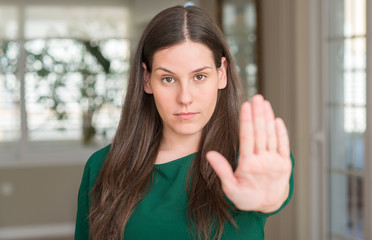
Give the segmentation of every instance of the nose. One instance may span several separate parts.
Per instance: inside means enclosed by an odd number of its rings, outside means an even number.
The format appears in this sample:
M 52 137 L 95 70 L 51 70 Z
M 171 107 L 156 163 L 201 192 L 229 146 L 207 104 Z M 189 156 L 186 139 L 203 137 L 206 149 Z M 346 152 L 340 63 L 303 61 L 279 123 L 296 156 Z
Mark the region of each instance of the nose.
M 180 104 L 186 105 L 190 105 L 192 102 L 193 101 L 192 92 L 191 86 L 187 83 L 183 83 L 180 85 L 179 92 L 177 98 L 177 99 Z

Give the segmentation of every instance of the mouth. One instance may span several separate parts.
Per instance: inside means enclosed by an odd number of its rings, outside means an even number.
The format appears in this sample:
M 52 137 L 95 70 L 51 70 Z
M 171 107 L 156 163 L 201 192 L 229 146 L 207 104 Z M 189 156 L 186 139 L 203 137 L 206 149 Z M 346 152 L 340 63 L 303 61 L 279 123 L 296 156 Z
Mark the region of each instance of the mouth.
M 192 118 L 197 115 L 197 112 L 183 112 L 175 114 L 177 117 L 183 120 L 187 120 Z

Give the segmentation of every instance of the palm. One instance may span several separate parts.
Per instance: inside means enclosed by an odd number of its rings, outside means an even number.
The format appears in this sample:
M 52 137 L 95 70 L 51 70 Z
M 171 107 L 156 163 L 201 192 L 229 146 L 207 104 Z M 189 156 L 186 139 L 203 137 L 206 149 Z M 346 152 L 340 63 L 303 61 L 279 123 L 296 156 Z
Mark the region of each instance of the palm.
M 257 95 L 252 98 L 252 108 L 250 103 L 243 103 L 241 111 L 240 144 L 240 152 L 237 169 L 233 172 L 232 168 L 224 157 L 217 152 L 212 151 L 207 154 L 207 158 L 210 163 L 221 180 L 222 188 L 226 195 L 235 205 L 238 209 L 246 211 L 253 211 L 270 212 L 278 209 L 287 197 L 289 188 L 289 180 L 291 172 L 291 167 L 289 143 L 286 127 L 281 119 L 275 119 L 270 103 L 263 100 L 263 96 Z

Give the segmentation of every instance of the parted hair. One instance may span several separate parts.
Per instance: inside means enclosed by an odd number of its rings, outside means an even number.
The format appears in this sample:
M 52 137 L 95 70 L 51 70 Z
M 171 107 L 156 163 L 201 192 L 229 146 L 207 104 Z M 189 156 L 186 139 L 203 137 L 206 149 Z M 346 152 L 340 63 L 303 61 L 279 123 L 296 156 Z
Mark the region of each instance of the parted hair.
M 218 90 L 218 94 L 216 106 L 211 118 L 203 129 L 198 151 L 191 165 L 185 185 L 188 197 L 187 215 L 190 229 L 195 228 L 194 236 L 199 239 L 220 239 L 226 222 L 236 225 L 232 217 L 233 206 L 228 203 L 222 190 L 219 179 L 206 159 L 206 153 L 211 150 L 217 150 L 226 158 L 235 170 L 239 143 L 239 109 L 244 97 L 239 78 L 230 51 L 223 34 L 217 25 L 204 10 L 193 6 L 184 7 L 180 6 L 175 6 L 162 11 L 153 18 L 144 30 L 132 59 L 126 95 L 122 110 L 119 124 L 108 154 L 99 173 L 97 180 L 91 191 L 91 208 L 89 217 L 90 227 L 90 235 L 93 240 L 112 239 L 125 239 L 124 231 L 127 223 L 137 205 L 151 188 L 153 167 L 157 156 L 162 136 L 163 125 L 155 104 L 153 95 L 144 93 L 143 62 L 151 74 L 153 57 L 155 52 L 181 43 L 187 40 L 203 44 L 211 50 L 216 67 L 221 67 L 221 58 L 225 57 L 227 61 L 227 84 L 225 88 Z

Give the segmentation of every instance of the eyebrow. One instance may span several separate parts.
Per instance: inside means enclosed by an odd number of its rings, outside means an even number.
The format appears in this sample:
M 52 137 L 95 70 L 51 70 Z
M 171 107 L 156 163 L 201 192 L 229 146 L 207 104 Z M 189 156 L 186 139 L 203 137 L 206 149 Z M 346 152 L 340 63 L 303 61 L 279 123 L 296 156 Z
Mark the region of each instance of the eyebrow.
M 163 67 L 159 67 L 154 70 L 154 71 L 161 70 L 172 74 L 176 74 L 170 70 Z M 204 66 L 204 67 L 199 68 L 193 71 L 192 72 L 194 73 L 202 71 L 206 69 L 212 69 L 212 68 L 208 66 Z

